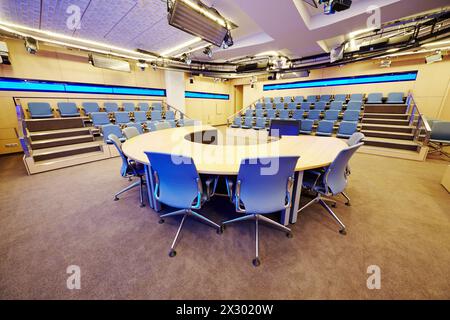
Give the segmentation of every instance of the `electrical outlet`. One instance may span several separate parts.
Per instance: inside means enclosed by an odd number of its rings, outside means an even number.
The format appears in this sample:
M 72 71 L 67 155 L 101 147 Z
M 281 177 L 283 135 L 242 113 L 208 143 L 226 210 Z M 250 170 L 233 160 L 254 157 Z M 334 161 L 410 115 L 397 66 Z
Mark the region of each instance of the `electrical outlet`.
M 17 144 L 19 143 L 7 143 L 9 144 L 5 144 L 6 149 L 7 148 L 12 148 L 20 146 Z

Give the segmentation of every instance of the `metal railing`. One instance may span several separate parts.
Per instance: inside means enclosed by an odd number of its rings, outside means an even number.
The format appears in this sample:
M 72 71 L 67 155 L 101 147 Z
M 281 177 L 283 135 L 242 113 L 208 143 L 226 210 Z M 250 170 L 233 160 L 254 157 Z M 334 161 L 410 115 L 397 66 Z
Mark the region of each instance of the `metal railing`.
M 409 116 L 409 125 L 414 127 L 414 141 L 417 142 L 421 141 L 423 146 L 427 146 L 430 138 L 431 132 L 431 128 L 425 116 L 420 111 L 417 105 L 411 92 L 409 92 L 407 98 L 407 113 Z
M 245 111 L 248 109 L 250 109 L 255 106 L 256 103 L 261 101 L 262 98 L 259 98 L 246 107 L 241 109 L 235 113 L 228 117 L 227 118 L 227 126 L 231 125 L 232 124 L 235 117 L 239 114 L 245 114 Z

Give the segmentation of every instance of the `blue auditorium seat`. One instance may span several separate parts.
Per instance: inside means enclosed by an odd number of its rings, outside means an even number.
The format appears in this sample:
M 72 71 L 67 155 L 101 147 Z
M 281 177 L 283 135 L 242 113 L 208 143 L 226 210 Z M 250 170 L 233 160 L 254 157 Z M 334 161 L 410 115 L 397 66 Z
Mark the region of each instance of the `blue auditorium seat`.
M 301 105 L 301 110 L 308 111 L 311 109 L 311 103 L 307 102 L 302 102 Z
M 399 104 L 403 104 L 404 102 L 404 93 L 402 92 L 391 92 L 393 93 L 389 93 L 388 96 L 386 103 Z
M 362 102 L 356 101 L 350 101 L 347 105 L 346 110 L 349 111 L 360 111 L 362 107 Z
M 245 112 L 245 117 L 253 117 L 253 110 L 251 109 L 247 109 Z
M 316 102 L 314 106 L 314 110 L 317 110 L 324 111 L 326 107 L 326 102 L 322 101 L 318 101 L 320 102 Z
M 118 137 L 121 142 L 125 141 L 126 139 L 123 135 L 122 131 L 119 125 L 108 124 L 100 126 L 104 141 L 108 144 L 111 144 L 112 142 L 108 137 L 112 134 Z
M 110 113 L 117 112 L 119 109 L 118 104 L 115 102 L 105 102 L 104 104 L 104 108 L 106 112 Z
M 281 97 L 274 97 L 273 99 L 273 103 L 277 104 L 280 103 L 281 103 Z
M 292 118 L 296 120 L 301 120 L 303 119 L 304 111 L 302 110 L 296 110 L 293 112 L 293 116 Z
M 346 102 L 347 100 L 347 95 L 345 94 L 336 94 L 334 97 L 334 101 Z
M 356 94 L 351 94 L 350 97 L 349 101 L 355 101 L 362 102 L 364 97 L 364 94 L 354 93 Z
M 146 122 L 147 120 L 147 118 L 146 111 L 135 111 L 134 114 L 134 121 L 138 123 Z
M 258 102 L 255 104 L 255 108 L 258 109 L 263 109 L 263 104 L 260 102 Z
M 138 109 L 141 111 L 149 111 L 149 103 L 145 102 L 139 102 L 138 105 Z
M 95 112 L 99 112 L 100 110 L 100 108 L 97 102 L 83 102 L 82 104 L 82 108 L 84 111 L 85 115 L 90 115 L 90 113 Z
M 80 115 L 78 108 L 74 102 L 59 102 L 57 103 L 59 114 L 60 112 L 61 117 L 79 117 Z
M 330 110 L 342 111 L 343 105 L 343 101 L 334 101 L 330 103 Z
M 307 98 L 306 102 L 313 103 L 315 103 L 317 100 L 317 96 L 315 95 L 308 95 Z
M 342 138 L 348 138 L 354 133 L 357 131 L 357 122 L 341 121 L 339 126 L 338 131 L 336 136 Z
M 300 133 L 303 134 L 311 134 L 313 128 L 314 122 L 313 120 L 305 119 L 303 120 L 301 120 L 301 126 Z
M 284 103 L 277 103 L 275 106 L 276 109 L 279 110 L 283 110 L 284 108 Z
M 265 97 L 263 101 L 265 105 L 270 104 L 272 104 L 271 99 L 270 97 Z
M 267 112 L 267 118 L 272 119 L 276 118 L 276 110 L 272 109 L 268 109 Z
M 286 103 L 291 103 L 292 101 L 292 97 L 290 96 L 286 96 L 283 98 L 283 102 Z
M 123 103 L 123 110 L 127 112 L 134 112 L 135 110 L 135 104 L 131 102 L 125 102 L 127 103 Z
M 126 124 L 126 127 L 129 128 L 131 127 L 137 129 L 138 133 L 141 134 L 143 133 L 143 129 L 140 123 L 132 122 L 130 122 Z M 125 133 L 124 131 L 124 133 L 127 139 L 129 139 L 129 138 Z M 124 130 L 127 128 L 122 129 Z
M 234 118 L 233 122 L 230 127 L 233 128 L 240 128 L 242 123 L 242 118 L 238 116 L 239 117 Z
M 125 111 L 120 111 L 122 112 L 114 112 L 115 125 L 116 124 L 125 124 L 131 121 L 130 118 L 129 113 Z
M 152 112 L 151 110 L 151 121 L 162 121 L 162 115 L 161 111 L 157 110 L 153 110 Z
M 310 110 L 308 113 L 307 119 L 312 120 L 318 120 L 320 119 L 321 111 L 319 110 Z
M 162 111 L 162 103 L 160 102 L 155 102 L 153 103 L 152 104 L 152 110 L 155 111 L 155 110 L 158 111 Z
M 325 120 L 336 121 L 338 120 L 339 112 L 338 110 L 330 110 L 332 109 L 325 111 L 325 116 L 324 118 Z
M 105 112 L 92 112 L 91 114 L 90 112 L 90 117 L 92 120 L 93 126 L 97 127 L 105 125 L 110 124 L 110 120 L 108 114 Z
M 322 120 L 318 122 L 318 126 L 316 131 L 316 135 L 321 136 L 331 136 L 333 131 L 334 121 L 324 120 Z
M 297 108 L 297 104 L 293 102 L 289 102 L 291 103 L 288 103 L 288 109 L 291 110 L 296 110 Z
M 242 127 L 240 128 L 247 129 L 251 129 L 253 126 L 253 118 L 251 117 L 245 117 L 244 120 L 244 124 L 240 126 Z
M 278 118 L 286 120 L 289 119 L 289 110 L 283 109 L 284 110 L 280 110 Z
M 52 112 L 52 109 L 49 103 L 45 102 L 31 102 L 29 103 L 28 104 L 28 109 L 30 113 L 31 118 L 53 118 L 54 116 Z
M 382 99 L 383 97 L 382 93 L 370 93 L 367 98 L 366 104 L 380 104 L 382 103 Z
M 171 120 L 169 121 L 175 120 L 175 114 L 173 110 L 167 110 L 165 113 L 165 120 Z
M 255 113 L 256 113 L 256 117 L 259 118 L 264 117 L 264 110 L 262 109 L 257 109 Z
M 302 96 L 295 96 L 294 101 L 294 102 L 298 104 L 303 102 L 304 101 L 304 97 Z
M 359 111 L 352 110 L 348 110 L 344 112 L 343 121 L 354 121 L 358 122 L 359 120 L 359 115 L 360 115 Z
M 272 109 L 273 108 L 273 104 L 271 103 L 265 103 L 265 108 L 268 109 Z
M 320 101 L 327 102 L 329 102 L 331 99 L 331 95 L 327 94 L 325 95 L 321 95 L 320 97 Z
M 256 123 L 253 127 L 253 129 L 260 130 L 266 129 L 266 119 L 262 117 L 257 117 L 256 119 Z

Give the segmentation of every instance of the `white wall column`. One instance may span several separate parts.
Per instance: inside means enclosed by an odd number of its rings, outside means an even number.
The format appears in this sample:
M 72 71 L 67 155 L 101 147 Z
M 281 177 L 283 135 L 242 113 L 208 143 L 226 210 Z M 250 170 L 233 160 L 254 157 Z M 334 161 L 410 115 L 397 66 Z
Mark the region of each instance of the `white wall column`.
M 186 112 L 185 103 L 185 76 L 184 72 L 165 70 L 165 81 L 166 87 L 167 103 L 172 106 L 178 109 L 184 113 Z

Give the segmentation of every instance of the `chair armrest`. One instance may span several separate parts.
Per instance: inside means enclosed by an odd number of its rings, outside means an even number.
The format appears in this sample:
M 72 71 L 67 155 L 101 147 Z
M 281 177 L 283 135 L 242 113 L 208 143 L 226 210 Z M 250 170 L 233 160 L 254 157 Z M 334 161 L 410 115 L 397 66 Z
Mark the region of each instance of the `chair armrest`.
M 235 199 L 235 204 L 236 212 L 245 213 L 246 211 L 246 210 L 240 207 L 240 191 L 241 181 L 239 180 L 238 179 L 236 184 Z
M 286 190 L 286 201 L 285 208 L 289 208 L 291 206 L 292 198 L 292 191 L 294 179 L 294 177 L 289 177 L 288 180 Z
M 314 183 L 311 188 L 312 189 L 314 189 L 316 186 L 319 180 L 326 171 L 324 168 L 323 170 L 319 171 L 315 170 L 311 170 L 307 172 L 317 175 L 315 176 L 317 176 L 315 181 L 314 182 Z

